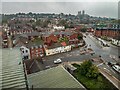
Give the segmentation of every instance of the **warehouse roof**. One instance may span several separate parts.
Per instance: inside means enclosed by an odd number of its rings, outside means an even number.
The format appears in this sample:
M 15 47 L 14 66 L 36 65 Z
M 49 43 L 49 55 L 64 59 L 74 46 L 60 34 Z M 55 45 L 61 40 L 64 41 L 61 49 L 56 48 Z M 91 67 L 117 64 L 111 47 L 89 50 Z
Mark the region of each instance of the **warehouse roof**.
M 2 88 L 26 88 L 26 83 L 24 73 L 23 65 L 21 61 L 22 60 L 20 54 L 20 53 L 18 48 L 13 48 L 15 49 L 2 49 L 2 59 L 0 60 L 2 63 L 2 72 L 0 72 L 0 78 L 1 76 L 0 81 L 3 81 L 1 82 L 0 83 L 1 86 L 2 84 Z
M 31 87 L 36 88 L 85 88 L 71 75 L 61 66 L 56 66 L 58 67 L 55 67 L 42 71 L 32 74 L 28 75 L 28 80 L 30 89 Z

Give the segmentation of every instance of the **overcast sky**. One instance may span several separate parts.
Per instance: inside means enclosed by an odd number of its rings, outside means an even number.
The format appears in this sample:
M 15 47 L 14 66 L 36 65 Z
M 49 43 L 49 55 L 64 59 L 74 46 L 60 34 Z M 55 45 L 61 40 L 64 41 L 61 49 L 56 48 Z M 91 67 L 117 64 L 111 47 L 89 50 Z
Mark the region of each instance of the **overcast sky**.
M 109 1 L 104 2 L 100 2 L 96 1 L 92 2 L 89 2 L 85 0 L 84 2 L 84 0 L 81 2 L 30 2 L 34 0 L 32 0 L 28 2 L 5 2 L 6 1 L 4 0 L 3 0 L 2 5 L 2 13 L 15 13 L 22 12 L 29 13 L 27 12 L 42 13 L 61 13 L 70 14 L 68 13 L 76 15 L 78 12 L 79 11 L 85 10 L 85 14 L 86 13 L 93 16 L 111 17 L 113 17 L 117 18 L 118 16 L 118 2 L 107 2 Z

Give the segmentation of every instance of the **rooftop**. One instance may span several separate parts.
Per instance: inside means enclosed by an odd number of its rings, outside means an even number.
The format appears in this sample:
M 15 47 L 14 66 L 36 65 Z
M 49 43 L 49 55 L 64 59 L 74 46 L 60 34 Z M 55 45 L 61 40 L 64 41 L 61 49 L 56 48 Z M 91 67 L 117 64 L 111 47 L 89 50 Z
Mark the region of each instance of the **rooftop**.
M 26 83 L 24 74 L 24 70 L 23 65 L 21 61 L 22 59 L 21 58 L 20 53 L 18 48 L 13 48 L 15 49 L 10 50 L 12 49 L 4 49 L 0 50 L 2 52 L 2 56 L 1 54 L 2 58 L 1 57 L 0 62 L 2 62 L 2 71 L 0 73 L 0 77 L 3 77 L 1 78 L 0 79 L 0 84 L 2 88 L 26 88 Z M 21 62 L 21 65 L 20 63 Z
M 72 32 L 68 31 L 62 31 L 60 32 L 53 32 L 54 35 L 63 35 L 61 34 L 66 35 L 72 35 Z
M 65 43 L 67 45 L 62 45 L 62 44 L 58 42 L 56 43 L 52 43 L 52 45 L 48 46 L 46 46 L 47 49 L 51 49 L 60 47 L 67 46 L 69 44 Z M 64 43 L 63 42 L 63 44 L 64 44 Z
M 42 71 L 32 74 L 28 75 L 29 87 L 31 88 L 33 84 L 33 88 L 85 88 L 72 76 L 61 66 L 56 66 L 58 67 L 55 67 Z

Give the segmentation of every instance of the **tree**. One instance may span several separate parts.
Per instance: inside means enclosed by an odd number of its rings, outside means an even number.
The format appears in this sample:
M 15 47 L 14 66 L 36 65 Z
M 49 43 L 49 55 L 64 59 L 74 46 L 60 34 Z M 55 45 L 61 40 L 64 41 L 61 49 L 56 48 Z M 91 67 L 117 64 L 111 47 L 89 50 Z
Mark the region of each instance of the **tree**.
M 86 75 L 89 69 L 92 65 L 92 62 L 89 60 L 87 60 L 83 62 L 80 66 L 80 72 L 82 75 Z
M 80 66 L 80 73 L 85 76 L 89 78 L 97 78 L 99 74 L 98 68 L 94 65 L 92 63 L 90 60 L 87 60 L 83 62 Z
M 120 19 L 118 19 L 118 24 L 120 24 Z
M 62 25 L 62 26 L 66 25 L 67 21 L 66 23 L 66 20 L 60 20 L 58 23 L 58 25 Z
M 99 82 L 102 82 L 103 80 L 101 76 L 98 76 L 97 79 Z
M 80 40 L 82 40 L 83 36 L 82 35 L 78 35 L 77 39 L 78 38 Z
M 59 38 L 58 42 L 66 42 L 67 43 L 68 42 L 68 38 L 66 37 L 61 37 L 63 38 Z
M 35 24 L 36 26 L 40 26 L 42 23 L 42 21 L 41 20 L 37 20 Z
M 84 27 L 80 29 L 82 33 L 83 32 L 86 32 L 87 30 L 88 29 Z
M 92 65 L 89 69 L 86 75 L 86 77 L 91 78 L 97 78 L 99 74 L 98 68 L 94 65 Z

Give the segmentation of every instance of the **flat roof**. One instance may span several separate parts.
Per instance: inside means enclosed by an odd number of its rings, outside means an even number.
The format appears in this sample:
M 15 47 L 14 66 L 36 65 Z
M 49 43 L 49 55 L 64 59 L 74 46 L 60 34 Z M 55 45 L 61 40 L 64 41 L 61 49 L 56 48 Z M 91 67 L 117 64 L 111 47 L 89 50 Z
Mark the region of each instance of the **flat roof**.
M 81 84 L 71 75 L 61 66 L 56 66 L 58 67 L 55 67 L 42 71 L 28 75 L 28 83 L 30 89 L 33 85 L 33 88 L 83 88 L 85 87 Z
M 21 60 L 21 55 L 19 49 L 19 48 L 10 49 L 8 48 L 6 49 L 0 49 L 1 52 L 2 50 L 2 58 L 0 60 L 2 63 L 2 71 L 0 73 L 0 77 L 3 77 L 1 78 L 0 79 L 0 84 L 2 88 L 26 88 L 26 82 L 24 74 L 24 70 L 22 62 L 21 61 L 22 59 Z M 19 64 L 20 62 L 22 63 L 20 64 Z

